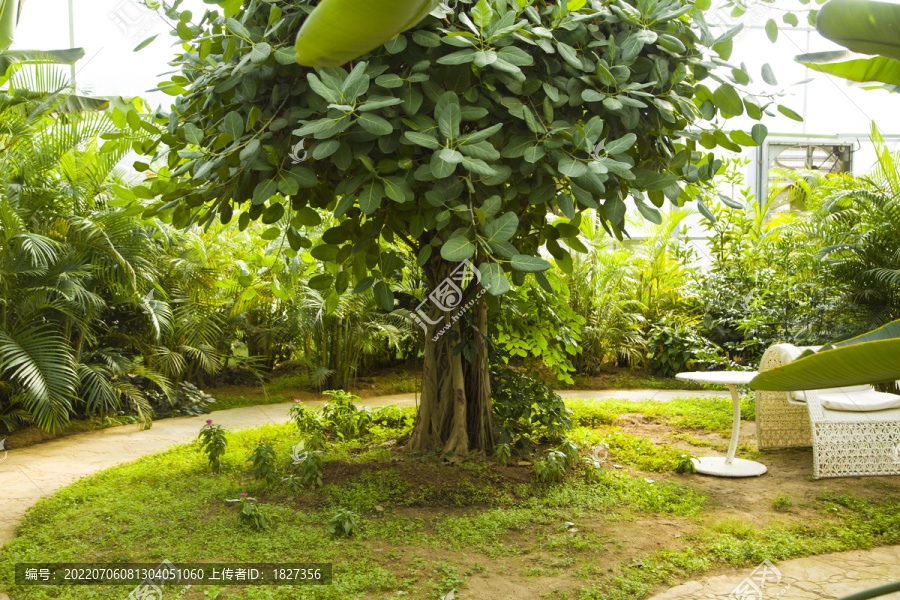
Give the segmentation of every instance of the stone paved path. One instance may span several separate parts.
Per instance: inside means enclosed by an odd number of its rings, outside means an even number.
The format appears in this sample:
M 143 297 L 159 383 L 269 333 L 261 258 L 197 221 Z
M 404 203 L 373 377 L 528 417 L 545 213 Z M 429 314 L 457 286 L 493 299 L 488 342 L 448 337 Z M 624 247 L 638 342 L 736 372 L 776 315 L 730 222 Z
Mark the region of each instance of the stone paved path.
M 651 600 L 830 600 L 900 580 L 900 546 L 878 548 L 868 551 L 856 551 L 828 554 L 791 560 L 704 579 L 683 584 L 655 596 Z M 900 600 L 900 592 L 879 597 L 879 600 Z
M 286 422 L 289 403 L 215 411 L 210 415 L 165 419 L 154 423 L 151 429 L 141 431 L 132 425 L 87 432 L 50 441 L 10 452 L 6 461 L 0 464 L 0 545 L 14 537 L 16 525 L 29 507 L 44 495 L 49 495 L 78 478 L 194 438 L 205 420 L 209 418 L 231 429 Z M 656 596 L 650 600 L 831 600 L 844 595 L 900 579 L 900 547 L 888 547 L 866 552 L 857 551 L 792 560 L 774 565 L 774 569 L 746 570 L 690 582 Z M 666 401 L 676 397 L 695 396 L 728 396 L 727 392 L 635 390 L 619 391 L 587 391 L 567 390 L 559 393 L 566 398 L 586 398 Z M 359 402 L 365 406 L 413 405 L 417 399 L 412 393 L 366 399 Z M 768 578 L 762 594 L 741 596 L 734 591 L 764 577 Z M 888 600 L 900 600 L 899 593 L 883 597 Z M 0 600 L 10 600 L 6 594 L 0 592 Z M 307 404 L 319 405 L 321 401 Z

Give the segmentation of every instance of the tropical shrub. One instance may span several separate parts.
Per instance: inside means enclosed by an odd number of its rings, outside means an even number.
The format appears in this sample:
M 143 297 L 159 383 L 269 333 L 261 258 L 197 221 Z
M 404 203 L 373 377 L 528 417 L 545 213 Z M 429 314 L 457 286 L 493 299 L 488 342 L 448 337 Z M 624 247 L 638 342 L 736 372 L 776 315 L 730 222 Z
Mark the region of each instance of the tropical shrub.
M 643 332 L 644 319 L 642 306 L 636 298 L 635 289 L 637 285 L 634 253 L 627 249 L 609 250 L 602 247 L 594 247 L 588 255 L 573 260 L 573 272 L 565 278 L 570 291 L 568 301 L 573 311 L 584 319 L 580 334 L 581 339 L 580 350 L 573 358 L 573 365 L 579 373 L 595 374 L 603 363 L 618 363 L 624 365 L 638 365 L 642 363 L 646 353 L 646 343 Z
M 572 426 L 570 414 L 561 397 L 539 379 L 520 372 L 504 364 L 494 364 L 491 368 L 491 385 L 495 424 L 499 443 L 512 445 L 518 448 L 522 448 L 542 437 L 556 440 L 561 439 Z
M 216 473 L 221 472 L 221 459 L 225 452 L 227 441 L 222 428 L 220 424 L 213 424 L 212 420 L 208 419 L 200 431 L 199 437 L 201 450 L 206 454 L 211 470 Z

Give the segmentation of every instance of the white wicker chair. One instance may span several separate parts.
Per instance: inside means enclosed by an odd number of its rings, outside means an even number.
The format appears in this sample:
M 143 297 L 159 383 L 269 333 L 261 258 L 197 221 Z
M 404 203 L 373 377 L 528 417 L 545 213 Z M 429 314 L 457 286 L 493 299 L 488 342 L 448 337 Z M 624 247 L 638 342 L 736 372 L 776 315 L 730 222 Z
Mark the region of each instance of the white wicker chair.
M 756 391 L 756 433 L 759 449 L 782 448 L 812 445 L 810 422 L 807 408 L 791 400 L 790 392 Z M 767 349 L 761 360 L 759 368 L 760 372 L 785 365 L 798 357 L 807 348 L 786 344 L 776 344 Z M 814 350 L 819 347 L 809 347 Z
M 757 391 L 757 436 L 760 449 L 813 445 L 814 478 L 900 474 L 900 408 L 865 412 L 854 412 L 828 409 L 823 406 L 819 393 L 826 390 L 809 390 L 796 395 L 805 397 L 805 403 L 794 399 L 791 392 L 769 392 Z M 796 358 L 806 348 L 798 348 L 789 344 L 780 344 L 768 348 L 760 364 L 760 371 L 780 366 Z

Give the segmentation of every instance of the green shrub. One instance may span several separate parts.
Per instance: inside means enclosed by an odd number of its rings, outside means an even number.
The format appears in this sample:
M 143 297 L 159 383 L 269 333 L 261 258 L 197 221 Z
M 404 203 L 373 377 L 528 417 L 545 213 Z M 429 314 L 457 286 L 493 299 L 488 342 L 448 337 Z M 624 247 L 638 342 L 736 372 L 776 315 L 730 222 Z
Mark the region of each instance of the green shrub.
M 510 444 L 520 448 L 543 435 L 552 440 L 561 440 L 572 425 L 571 414 L 560 396 L 539 380 L 518 372 L 506 365 L 494 365 L 491 369 L 491 388 L 495 425 L 500 443 Z
M 221 471 L 221 458 L 225 451 L 227 443 L 223 430 L 219 424 L 214 424 L 209 418 L 201 429 L 199 436 L 202 451 L 206 453 L 211 470 L 217 473 Z
M 534 472 L 538 481 L 542 483 L 556 483 L 563 480 L 570 466 L 569 459 L 565 453 L 559 450 L 551 449 L 547 453 L 544 459 L 534 464 Z
M 228 502 L 234 502 L 239 503 L 238 521 L 244 526 L 256 531 L 268 529 L 271 524 L 269 517 L 261 510 L 255 498 L 248 497 L 248 494 L 242 493 L 240 498 L 225 500 Z
M 317 487 L 322 485 L 323 451 L 315 448 L 318 447 L 315 440 L 320 438 L 312 438 L 311 446 L 307 445 L 307 441 L 302 441 L 293 448 L 291 457 L 293 465 L 299 467 L 299 477 L 302 484 L 308 486 Z
M 337 434 L 344 440 L 357 438 L 366 433 L 373 421 L 372 416 L 367 408 L 359 408 L 352 402 L 360 398 L 341 390 L 329 390 L 323 392 L 331 398 L 321 409 L 322 417 L 326 426 L 334 427 Z
M 294 400 L 294 403 L 289 410 L 289 419 L 293 422 L 302 433 L 307 433 L 320 430 L 323 426 L 322 420 L 315 410 L 309 408 L 303 404 L 301 400 Z
M 358 531 L 358 517 L 356 513 L 348 509 L 339 508 L 337 512 L 330 518 L 328 530 L 331 535 L 335 537 L 347 537 L 351 536 Z
M 252 471 L 254 476 L 258 479 L 265 480 L 268 485 L 272 485 L 275 481 L 277 476 L 277 470 L 275 460 L 275 452 L 271 445 L 264 440 L 260 440 L 254 447 L 252 453 L 246 462 L 252 462 Z

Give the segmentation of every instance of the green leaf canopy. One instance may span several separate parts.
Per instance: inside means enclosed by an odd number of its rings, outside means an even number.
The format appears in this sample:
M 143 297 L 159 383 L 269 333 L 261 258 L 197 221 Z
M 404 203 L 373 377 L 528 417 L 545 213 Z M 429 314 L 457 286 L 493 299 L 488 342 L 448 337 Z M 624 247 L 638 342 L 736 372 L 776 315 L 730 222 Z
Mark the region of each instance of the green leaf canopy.
M 209 11 L 175 62 L 182 72 L 159 86 L 175 95 L 175 111 L 156 114 L 159 145 L 147 145 L 158 166 L 144 186 L 155 199 L 143 214 L 180 226 L 238 218 L 242 227 L 261 218 L 282 229 L 293 253 L 309 250 L 333 282 L 354 287 L 369 278 L 387 284 L 399 277 L 402 264 L 386 246 L 405 244 L 430 278 L 449 269 L 439 263 L 472 260 L 494 285 L 494 294 L 505 290 L 501 276 L 517 286 L 552 266 L 548 258 L 570 265 L 585 209 L 595 209 L 605 229 L 621 239 L 625 225 L 625 199 L 632 195 L 648 200 L 641 213 L 655 220 L 664 201 L 690 202 L 722 166 L 713 149 L 737 147 L 723 130 L 704 120 L 741 114 L 744 99 L 760 114 L 769 106 L 763 99 L 748 99 L 739 86 L 713 83 L 717 40 L 702 20 L 692 21 L 693 3 L 677 0 L 643 5 L 502 0 L 460 1 L 455 9 L 443 8 L 346 67 L 305 68 L 281 59 L 299 29 L 316 26 L 316 11 L 356 5 L 348 0 L 324 0 L 314 11 L 309 0 L 294 0 L 273 5 L 251 0 L 244 6 L 220 1 L 226 12 Z M 338 219 L 315 248 L 304 232 L 314 220 L 294 218 L 311 211 Z

